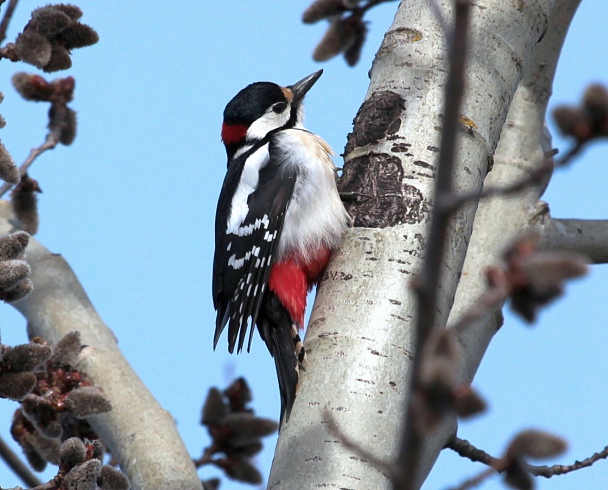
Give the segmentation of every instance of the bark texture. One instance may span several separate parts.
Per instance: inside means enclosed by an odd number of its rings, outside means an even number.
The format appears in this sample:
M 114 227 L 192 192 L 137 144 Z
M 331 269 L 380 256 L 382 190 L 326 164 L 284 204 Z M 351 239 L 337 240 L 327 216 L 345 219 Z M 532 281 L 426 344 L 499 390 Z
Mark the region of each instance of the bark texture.
M 328 432 L 323 408 L 329 411 L 343 433 L 380 459 L 388 462 L 393 459 L 399 442 L 409 369 L 414 353 L 413 322 L 415 307 L 409 283 L 415 276 L 424 253 L 429 214 L 432 209 L 436 156 L 442 120 L 441 114 L 446 55 L 445 37 L 426 0 L 402 2 L 372 66 L 370 87 L 346 146 L 344 172 L 339 187 L 349 201 L 348 208 L 358 228 L 350 229 L 339 253 L 335 256 L 320 287 L 306 338 L 309 363 L 289 422 L 282 428 L 269 481 L 270 489 L 329 487 L 354 489 L 390 488 L 389 476 L 344 448 L 340 440 Z M 521 3 L 506 1 L 474 2 L 467 90 L 463 105 L 462 130 L 455 181 L 455 192 L 469 193 L 481 190 L 512 98 L 536 44 L 545 33 L 552 0 Z M 449 233 L 438 310 L 439 321 L 445 325 L 453 303 L 473 225 L 476 203 L 472 203 L 455 214 Z M 431 468 L 448 435 L 456 431 L 453 423 L 427 447 L 422 479 Z M 439 2 L 445 18 L 450 19 L 451 1 Z M 487 343 L 492 336 L 484 331 Z

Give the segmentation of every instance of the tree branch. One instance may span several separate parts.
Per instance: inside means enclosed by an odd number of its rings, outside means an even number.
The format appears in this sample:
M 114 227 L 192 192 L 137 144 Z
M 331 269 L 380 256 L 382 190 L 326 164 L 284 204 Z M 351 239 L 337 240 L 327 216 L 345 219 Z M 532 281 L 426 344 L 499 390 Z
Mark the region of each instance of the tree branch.
M 42 483 L 11 449 L 1 436 L 0 439 L 0 457 L 22 481 L 25 484 L 31 487 L 42 485 Z
M 29 168 L 34 162 L 38 156 L 48 150 L 54 149 L 57 145 L 59 143 L 60 137 L 59 131 L 50 131 L 45 138 L 45 142 L 38 147 L 31 149 L 30 153 L 24 162 L 19 168 L 20 174 L 23 177 L 27 172 Z M 13 185 L 5 182 L 0 188 L 0 198 L 13 187 Z
M 10 0 L 10 1 L 7 7 L 4 15 L 0 24 L 0 45 L 6 38 L 7 31 L 13 14 L 17 6 L 18 0 Z M 6 0 L 1 0 L 0 5 L 5 1 Z
M 604 459 L 608 459 L 608 445 L 602 451 L 594 453 L 593 455 L 582 460 L 569 465 L 533 465 L 526 462 L 525 469 L 534 476 L 540 476 L 548 478 L 573 472 L 591 466 L 596 462 Z M 447 443 L 445 447 L 451 449 L 461 456 L 469 459 L 474 462 L 479 462 L 490 466 L 496 471 L 500 473 L 502 471 L 503 460 L 492 456 L 488 453 L 476 447 L 468 441 L 455 436 Z
M 548 216 L 541 225 L 543 240 L 543 247 L 547 249 L 559 251 L 568 251 L 580 253 L 588 257 L 593 264 L 601 264 L 608 263 L 608 220 L 555 219 Z
M 113 408 L 109 413 L 87 418 L 95 431 L 107 445 L 129 479 L 134 490 L 149 488 L 169 488 L 177 490 L 191 490 L 202 487 L 189 454 L 177 432 L 173 418 L 157 402 L 119 351 L 114 335 L 98 315 L 84 290 L 67 262 L 58 254 L 52 254 L 32 237 L 28 246 L 26 259 L 32 270 L 31 279 L 34 284 L 34 291 L 24 299 L 13 304 L 27 319 L 29 337 L 39 336 L 53 344 L 69 332 L 77 330 L 81 333 L 82 343 L 87 346 L 81 353 L 77 367 L 87 373 L 104 392 L 111 401 Z M 6 201 L 0 201 L 0 233 L 5 234 L 13 230 L 11 222 L 14 218 Z
M 416 341 L 416 351 L 410 380 L 409 401 L 403 422 L 404 431 L 396 466 L 401 470 L 393 479 L 393 490 L 409 490 L 415 488 L 417 471 L 421 454 L 421 442 L 423 435 L 417 419 L 412 394 L 416 391 L 422 363 L 421 353 L 431 331 L 436 325 L 437 298 L 445 249 L 447 245 L 448 225 L 453 209 L 440 205 L 453 194 L 453 180 L 461 102 L 464 92 L 465 64 L 469 33 L 469 0 L 455 0 L 454 15 L 453 47 L 449 54 L 449 75 L 445 86 L 444 109 L 444 117 L 437 170 L 435 198 L 435 209 L 433 210 L 426 254 L 421 273 L 415 280 L 415 289 L 417 294 Z

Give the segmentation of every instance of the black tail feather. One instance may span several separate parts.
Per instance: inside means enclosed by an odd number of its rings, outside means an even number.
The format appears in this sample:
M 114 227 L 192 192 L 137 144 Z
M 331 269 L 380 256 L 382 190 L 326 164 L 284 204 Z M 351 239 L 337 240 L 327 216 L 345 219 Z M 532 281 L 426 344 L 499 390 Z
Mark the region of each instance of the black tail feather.
M 275 361 L 281 400 L 281 424 L 283 419 L 288 420 L 295 400 L 298 382 L 298 360 L 294 348 L 294 339 L 292 331 L 292 321 L 289 314 L 272 291 L 266 291 L 266 297 L 257 319 L 258 329 L 269 350 Z

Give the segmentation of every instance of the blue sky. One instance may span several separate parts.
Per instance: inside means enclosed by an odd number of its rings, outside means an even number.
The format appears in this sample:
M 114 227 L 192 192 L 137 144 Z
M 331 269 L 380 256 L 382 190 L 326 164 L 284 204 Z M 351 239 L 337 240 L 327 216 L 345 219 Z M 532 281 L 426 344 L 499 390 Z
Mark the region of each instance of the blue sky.
M 235 375 L 244 375 L 253 387 L 255 411 L 266 417 L 278 418 L 279 407 L 273 362 L 257 336 L 250 355 L 228 356 L 223 341 L 214 353 L 211 346 L 214 317 L 210 291 L 214 211 L 225 168 L 225 152 L 218 137 L 224 105 L 236 92 L 252 81 L 267 80 L 289 85 L 323 66 L 325 73 L 307 97 L 307 126 L 324 137 L 340 154 L 355 114 L 368 88 L 367 70 L 398 4 L 384 4 L 370 11 L 370 34 L 359 66 L 352 70 L 339 58 L 319 66 L 309 56 L 326 25 L 303 26 L 299 18 L 309 2 L 270 0 L 228 2 L 217 0 L 143 3 L 108 0 L 101 2 L 78 2 L 85 12 L 82 20 L 100 32 L 98 45 L 73 52 L 74 68 L 56 75 L 76 77 L 74 108 L 78 113 L 78 134 L 74 144 L 43 155 L 30 172 L 45 192 L 40 197 L 40 230 L 36 239 L 68 259 L 104 320 L 116 334 L 123 352 L 163 406 L 172 413 L 193 456 L 198 456 L 209 440 L 198 422 L 201 405 L 209 386 L 224 386 Z M 462 425 L 461 434 L 496 455 L 518 429 L 537 426 L 560 434 L 570 441 L 570 450 L 560 461 L 568 464 L 608 445 L 608 426 L 603 415 L 608 401 L 604 354 L 608 339 L 605 298 L 608 282 L 607 267 L 593 267 L 591 276 L 568 287 L 568 297 L 543 313 L 539 324 L 531 330 L 510 315 L 489 349 L 475 384 L 491 404 L 485 416 Z M 608 13 L 602 0 L 585 0 L 576 18 L 561 59 L 551 105 L 576 101 L 590 81 L 608 82 L 605 45 Z M 589 148 L 577 164 L 556 174 L 545 196 L 555 217 L 606 218 L 607 144 Z M 0 61 L 0 88 L 6 95 L 0 111 L 8 121 L 0 136 L 18 163 L 24 160 L 30 148 L 41 144 L 45 135 L 47 105 L 22 101 L 9 86 L 15 71 L 35 72 L 34 67 Z M 441 457 L 424 489 L 442 489 L 482 469 L 448 453 Z M 539 489 L 606 488 L 608 462 L 599 462 L 594 468 L 539 483 Z M 0 304 L 0 333 L 5 344 L 26 342 L 24 321 L 9 305 Z M 32 9 L 45 3 L 21 0 L 9 33 L 11 39 L 26 23 Z M 0 432 L 6 439 L 14 405 L 0 402 Z M 267 476 L 273 453 L 273 440 L 258 460 L 262 472 Z M 11 487 L 20 483 L 0 465 L 0 485 Z M 222 490 L 246 488 L 226 480 Z M 557 138 L 554 145 L 563 149 L 567 144 Z M 495 481 L 483 488 L 501 488 Z M 202 478 L 216 473 L 204 470 Z

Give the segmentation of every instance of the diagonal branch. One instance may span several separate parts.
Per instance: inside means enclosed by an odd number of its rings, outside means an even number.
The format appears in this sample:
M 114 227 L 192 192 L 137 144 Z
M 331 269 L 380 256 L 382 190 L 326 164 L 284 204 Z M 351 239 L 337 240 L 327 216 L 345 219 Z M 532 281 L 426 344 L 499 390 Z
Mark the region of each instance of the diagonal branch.
M 569 219 L 560 219 L 550 218 L 541 225 L 543 240 L 543 247 L 550 250 L 576 252 L 585 255 L 590 259 L 592 263 L 599 264 L 608 263 L 608 220 L 591 220 Z
M 0 457 L 22 481 L 22 482 L 31 487 L 42 485 L 42 483 L 20 459 L 12 450 L 1 436 L 0 439 Z
M 591 456 L 569 465 L 553 465 L 551 466 L 526 464 L 525 468 L 530 474 L 547 478 L 554 476 L 562 475 L 588 467 L 592 466 L 595 462 L 608 458 L 608 445 L 603 450 L 595 453 Z M 492 456 L 488 453 L 476 447 L 468 441 L 455 436 L 447 443 L 445 447 L 451 449 L 461 456 L 469 459 L 474 462 L 479 462 L 491 466 L 496 472 L 501 472 L 500 468 L 503 466 L 501 458 L 497 458 Z
M 60 141 L 60 135 L 59 131 L 55 130 L 48 133 L 43 144 L 38 147 L 31 149 L 30 153 L 25 161 L 19 168 L 20 175 L 23 177 L 27 172 L 29 168 L 34 162 L 38 156 L 48 150 L 54 149 Z M 13 185 L 5 182 L 0 188 L 0 198 L 13 187 Z
M 10 0 L 10 1 L 7 7 L 4 15 L 0 24 L 0 45 L 6 38 L 7 30 L 13 14 L 17 6 L 18 0 Z M 1 0 L 0 5 L 1 5 L 6 0 Z
M 469 32 L 469 16 L 470 4 L 468 0 L 456 0 L 454 10 L 455 19 L 452 48 L 449 54 L 449 73 L 445 88 L 444 109 L 444 122 L 441 136 L 440 151 L 437 167 L 435 199 L 436 206 L 433 212 L 426 254 L 421 273 L 416 280 L 415 286 L 417 297 L 416 337 L 416 351 L 410 380 L 409 401 L 405 413 L 403 437 L 396 465 L 401 471 L 393 480 L 393 490 L 408 490 L 414 488 L 416 480 L 415 476 L 421 454 L 422 436 L 416 420 L 416 411 L 412 401 L 422 363 L 421 353 L 428 337 L 435 324 L 441 270 L 447 239 L 448 224 L 454 208 L 442 206 L 447 197 L 453 195 L 452 186 L 456 156 L 457 137 L 459 132 L 459 117 L 465 82 L 465 63 Z
M 34 290 L 30 295 L 14 304 L 28 321 L 28 333 L 30 337 L 39 336 L 53 344 L 70 331 L 80 331 L 83 344 L 88 345 L 80 354 L 78 366 L 90 375 L 111 401 L 113 408 L 109 413 L 93 416 L 88 419 L 95 431 L 107 445 L 130 480 L 133 488 L 154 488 L 158 487 L 200 489 L 201 484 L 186 448 L 177 431 L 173 418 L 158 403 L 128 363 L 120 351 L 114 334 L 101 319 L 67 261 L 59 254 L 52 253 L 32 238 L 27 249 L 27 260 L 32 270 L 31 279 L 34 284 Z M 8 202 L 0 201 L 0 235 L 11 231 L 13 217 Z

